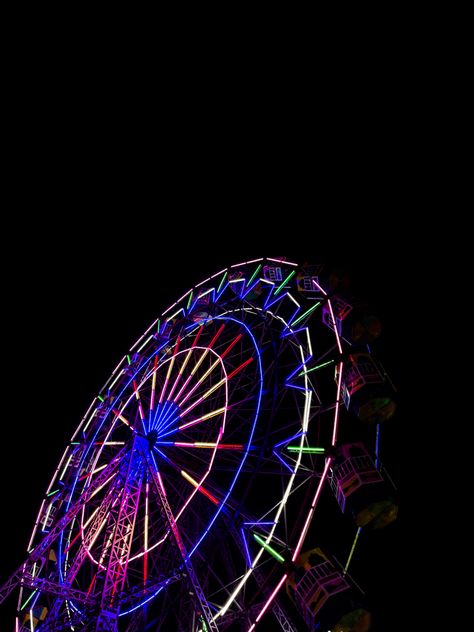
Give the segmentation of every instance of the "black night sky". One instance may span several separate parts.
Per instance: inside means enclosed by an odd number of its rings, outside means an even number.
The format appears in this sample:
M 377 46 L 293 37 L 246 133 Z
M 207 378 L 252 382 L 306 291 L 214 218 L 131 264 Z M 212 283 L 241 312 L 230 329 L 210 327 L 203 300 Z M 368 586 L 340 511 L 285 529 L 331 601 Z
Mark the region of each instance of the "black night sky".
M 190 287 L 228 265 L 260 256 L 285 256 L 294 261 L 324 262 L 328 257 L 316 249 L 300 253 L 293 242 L 290 253 L 264 245 L 252 249 L 223 247 L 216 254 L 210 245 L 195 244 L 186 249 L 173 248 L 166 234 L 151 235 L 145 247 L 137 247 L 133 234 L 126 242 L 104 245 L 105 235 L 90 235 L 85 246 L 39 244 L 26 255 L 20 248 L 21 266 L 5 279 L 3 312 L 8 324 L 4 326 L 4 408 L 1 471 L 3 483 L 1 532 L 3 545 L 0 562 L 0 582 L 4 581 L 22 561 L 43 492 L 48 484 L 66 443 L 95 395 L 109 376 L 117 362 L 154 319 Z M 399 409 L 383 433 L 381 451 L 386 467 L 400 488 L 402 473 L 400 453 L 406 420 L 404 401 L 402 306 L 399 302 L 399 272 L 388 258 L 346 263 L 353 280 L 351 291 L 375 305 L 384 327 L 377 353 L 399 391 Z M 374 601 L 374 632 L 403 629 L 398 620 L 400 593 L 398 586 L 400 558 L 399 534 L 404 517 L 402 501 L 398 524 L 377 533 L 367 547 L 366 574 L 359 579 Z M 12 628 L 16 595 L 0 608 L 0 629 L 7 631 Z

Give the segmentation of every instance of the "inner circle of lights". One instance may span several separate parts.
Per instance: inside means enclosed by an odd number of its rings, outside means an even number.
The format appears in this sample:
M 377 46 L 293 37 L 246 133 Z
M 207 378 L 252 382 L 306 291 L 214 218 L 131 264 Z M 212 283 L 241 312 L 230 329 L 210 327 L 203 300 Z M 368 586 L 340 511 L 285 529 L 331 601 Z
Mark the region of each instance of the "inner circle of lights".
M 306 293 L 294 291 L 308 280 L 297 264 L 277 259 L 259 259 L 226 268 L 188 291 L 156 320 L 123 357 L 91 405 L 66 448 L 44 498 L 29 545 L 30 552 L 45 538 L 58 518 L 71 514 L 46 557 L 34 565 L 34 577 L 60 580 L 67 596 L 49 595 L 44 630 L 49 630 L 47 620 L 62 620 L 65 629 L 77 630 L 98 607 L 117 618 L 116 629 L 128 630 L 146 606 L 159 625 L 166 625 L 175 604 L 190 604 L 189 575 L 191 567 L 201 588 L 210 624 L 224 630 L 245 611 L 251 631 L 262 618 L 289 575 L 282 560 L 295 561 L 301 550 L 331 466 L 330 449 L 337 443 L 344 345 L 336 327 L 328 328 L 316 316 L 324 303 L 332 311 L 331 301 L 314 276 Z M 44 593 L 22 588 L 19 609 L 36 606 Z M 324 446 L 307 457 L 310 445 Z

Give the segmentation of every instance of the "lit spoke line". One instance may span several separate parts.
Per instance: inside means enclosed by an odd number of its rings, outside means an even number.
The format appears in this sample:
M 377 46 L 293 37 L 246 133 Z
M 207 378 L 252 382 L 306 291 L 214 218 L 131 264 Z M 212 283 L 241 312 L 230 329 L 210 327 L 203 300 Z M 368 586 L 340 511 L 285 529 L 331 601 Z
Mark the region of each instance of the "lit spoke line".
M 212 418 L 225 412 L 227 407 L 223 407 L 204 415 L 185 424 L 178 426 L 177 430 L 181 430 Z M 164 437 L 175 432 L 175 428 L 167 433 L 160 432 L 160 437 Z
M 176 343 L 174 349 L 173 355 L 170 361 L 164 385 L 161 391 L 159 402 L 161 404 L 164 398 L 167 387 L 171 373 L 179 347 L 182 338 L 178 335 Z
M 152 410 L 153 412 L 155 395 L 156 385 L 156 373 L 158 360 L 158 356 L 156 355 L 155 355 L 153 372 L 152 383 L 152 387 L 150 403 L 150 414 Z
M 226 324 L 222 324 L 217 332 L 206 348 L 205 348 L 203 353 L 192 370 L 184 385 L 181 388 L 179 392 L 175 398 L 176 403 L 182 404 L 183 403 L 178 401 L 180 396 L 192 377 L 197 371 L 207 356 L 212 347 L 223 330 Z
M 160 410 L 158 415 L 154 420 L 154 427 L 157 428 L 161 427 L 173 413 L 173 408 L 172 403 L 167 401 L 163 405 Z
M 174 425 L 179 419 L 179 415 L 177 416 L 173 417 L 165 423 L 160 424 L 157 428 L 156 427 L 158 433 L 159 431 L 160 436 L 168 436 L 163 434 L 165 430 L 166 430 Z M 171 431 L 171 432 L 175 432 L 175 428 Z
M 193 350 L 196 346 L 201 334 L 203 330 L 203 325 L 201 325 L 195 338 L 191 346 L 186 355 L 183 363 L 180 369 L 168 396 L 168 399 L 172 399 L 171 398 L 178 383 L 182 376 L 190 358 Z
M 91 500 L 101 489 L 102 489 L 116 476 L 117 472 L 114 472 L 101 486 L 96 489 L 90 497 Z
M 184 417 L 188 412 L 194 408 L 203 401 L 210 395 L 223 385 L 227 381 L 228 381 L 235 375 L 253 361 L 253 357 L 251 357 L 243 363 L 233 371 L 225 377 L 223 378 L 212 387 L 200 398 L 184 411 L 180 414 L 180 418 Z
M 148 566 L 148 540 L 149 518 L 149 484 L 147 480 L 146 485 L 145 508 L 144 540 L 144 549 L 143 572 L 143 576 L 144 586 L 147 582 Z
M 144 418 L 144 415 L 139 392 L 136 380 L 133 380 L 134 393 L 138 402 L 140 419 L 141 419 L 143 423 Z
M 226 356 L 240 339 L 243 336 L 240 333 L 228 346 L 220 356 L 213 362 L 208 370 L 204 373 L 193 387 L 181 401 L 179 406 L 182 406 L 196 390 L 199 386 L 212 372 L 215 368 Z
M 326 362 L 325 362 L 314 367 L 310 369 L 306 369 L 298 374 L 299 377 L 312 372 L 320 369 L 326 366 L 330 365 L 334 363 L 334 360 L 330 360 Z
M 112 409 L 113 412 L 116 416 L 119 419 L 132 430 L 134 430 L 134 429 L 128 420 L 118 411 L 114 409 Z
M 108 463 L 105 463 L 105 464 L 87 474 L 82 476 L 77 480 L 81 481 L 95 474 L 100 471 L 106 467 L 107 467 Z
M 157 442 L 157 445 L 163 445 L 184 448 L 194 448 L 213 449 L 236 450 L 242 450 L 246 447 L 242 444 L 227 444 L 199 442 L 190 443 L 182 442 Z
M 219 505 L 219 500 L 214 496 L 199 483 L 194 479 L 186 472 L 183 470 L 181 470 L 181 475 L 192 485 L 201 493 L 214 503 L 215 505 Z

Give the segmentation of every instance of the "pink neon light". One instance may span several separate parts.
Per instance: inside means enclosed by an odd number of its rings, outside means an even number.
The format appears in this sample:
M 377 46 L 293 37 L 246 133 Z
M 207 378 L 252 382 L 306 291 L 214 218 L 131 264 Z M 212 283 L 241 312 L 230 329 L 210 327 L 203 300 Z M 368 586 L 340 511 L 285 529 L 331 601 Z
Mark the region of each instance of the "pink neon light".
M 334 425 L 332 439 L 332 446 L 334 446 L 336 442 L 337 438 L 338 423 L 339 419 L 340 403 L 340 398 L 342 382 L 343 362 L 341 362 L 339 366 L 339 375 L 337 393 L 335 413 L 334 421 Z
M 336 337 L 337 343 L 339 350 L 339 351 L 342 355 L 342 348 L 340 340 L 339 333 L 338 334 L 336 323 L 332 306 L 331 300 L 329 298 L 328 303 L 331 314 L 332 322 L 334 326 L 334 330 Z
M 327 296 L 327 294 L 323 288 L 313 279 L 312 281 L 317 287 L 324 295 L 325 296 Z
M 292 558 L 293 563 L 295 561 L 299 554 L 308 530 L 309 526 L 320 496 L 327 474 L 329 468 L 333 458 L 326 459 L 325 468 L 317 489 L 310 509 L 305 523 Z
M 185 389 L 188 384 L 192 378 L 193 377 L 191 373 L 186 380 L 176 396 L 174 397 L 174 401 L 177 402 L 178 402 L 180 396 Z
M 257 617 L 254 625 L 260 621 L 271 604 L 276 595 L 287 578 L 288 574 L 285 574 L 281 579 L 275 589 L 270 596 L 267 601 L 259 615 Z

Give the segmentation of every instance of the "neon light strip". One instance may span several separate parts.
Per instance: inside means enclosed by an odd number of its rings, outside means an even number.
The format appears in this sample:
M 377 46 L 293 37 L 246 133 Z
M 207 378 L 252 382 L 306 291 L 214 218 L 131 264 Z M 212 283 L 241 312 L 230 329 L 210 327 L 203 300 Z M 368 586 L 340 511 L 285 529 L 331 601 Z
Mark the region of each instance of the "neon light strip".
M 187 413 L 205 400 L 210 395 L 228 381 L 245 367 L 253 361 L 253 357 L 251 357 L 247 360 L 225 377 L 223 378 L 212 387 L 200 398 L 179 415 L 182 419 Z
M 119 372 L 116 377 L 112 383 L 110 384 L 109 389 L 112 389 L 118 381 L 123 373 L 123 371 Z
M 154 336 L 152 335 L 150 335 L 141 346 L 137 349 L 137 353 L 139 353 L 148 343 Z
M 336 336 L 336 339 L 340 354 L 342 354 L 342 348 L 338 330 L 337 331 L 337 326 L 333 311 L 332 304 L 331 300 L 329 298 L 328 303 L 334 328 L 334 332 Z
M 306 453 L 309 454 L 324 454 L 325 452 L 325 448 L 319 447 L 309 447 L 291 446 L 287 446 L 286 449 L 290 452 L 300 452 L 304 454 Z
M 293 327 L 303 320 L 306 317 L 313 313 L 321 304 L 321 302 L 318 302 L 301 315 L 294 321 L 290 323 L 291 327 Z
M 188 311 L 191 304 L 193 297 L 193 291 L 191 289 L 189 296 L 188 302 L 187 304 L 187 308 L 186 308 Z
M 59 491 L 59 489 L 57 489 L 45 495 L 48 497 L 52 496 L 58 493 Z
M 106 485 L 116 476 L 117 472 L 114 472 L 98 489 L 94 491 L 90 498 L 91 499 Z
M 277 452 L 278 451 L 273 450 L 273 453 L 281 462 L 290 472 L 292 474 L 294 474 L 294 470 L 289 466 Z
M 148 540 L 149 518 L 149 484 L 147 480 L 146 485 L 145 508 L 144 538 L 144 568 L 143 572 L 144 580 L 144 584 L 145 586 L 147 581 L 148 565 Z
M 335 446 L 337 438 L 338 423 L 339 419 L 340 404 L 341 388 L 342 384 L 343 362 L 339 363 L 339 374 L 338 385 L 337 389 L 336 402 L 333 431 L 332 442 L 332 446 Z
M 194 386 L 188 393 L 180 402 L 180 406 L 192 395 L 199 386 L 209 375 L 215 368 L 227 355 L 237 342 L 242 338 L 242 334 L 239 334 L 217 358 L 211 365 L 209 369 L 203 374 Z M 193 372 L 190 374 L 193 375 Z
M 251 561 L 251 558 L 247 542 L 247 539 L 243 528 L 241 527 L 240 529 L 246 557 L 246 558 L 247 565 L 250 569 L 252 565 Z
M 242 450 L 246 447 L 242 444 L 224 444 L 214 443 L 196 442 L 192 443 L 178 442 L 157 442 L 158 445 L 166 445 L 184 448 L 200 448 L 215 449 L 238 450 Z
M 201 334 L 203 330 L 203 325 L 201 325 L 191 346 L 186 355 L 184 362 L 179 370 L 178 375 L 170 391 L 168 398 L 171 399 L 177 384 L 183 373 L 191 356 L 193 350 L 196 346 Z M 175 399 L 175 402 L 178 398 L 182 391 L 190 380 L 191 376 L 189 376 L 185 383 L 179 392 Z
M 228 273 L 227 270 L 225 270 L 223 276 L 217 289 L 217 293 L 219 293 L 221 289 L 221 288 L 225 281 Z
M 81 481 L 93 475 L 107 467 L 108 463 L 105 463 L 105 464 L 96 469 L 89 473 L 79 478 L 78 480 Z
M 343 575 L 344 577 L 347 573 L 348 569 L 353 556 L 355 549 L 362 527 L 359 527 L 357 530 L 356 535 L 351 548 L 349 556 L 343 571 Z
M 255 620 L 255 625 L 254 623 L 250 629 L 249 627 L 249 632 L 255 628 L 256 623 L 258 623 L 264 615 L 267 610 L 283 584 L 287 578 L 287 573 L 281 579 L 275 589 L 270 596 L 267 601 L 262 610 Z
M 266 542 L 259 536 L 253 532 L 253 536 L 258 543 L 271 555 L 278 561 L 282 563 L 286 562 L 285 561 L 284 557 L 282 556 Z
M 142 405 L 140 400 L 140 396 L 137 385 L 136 380 L 133 380 L 134 393 L 138 402 L 140 419 L 143 421 L 144 419 L 144 415 Z
M 150 412 L 153 411 L 154 407 L 154 403 L 156 386 L 156 372 L 158 360 L 158 356 L 156 355 L 155 355 L 153 372 L 152 381 L 152 387 L 150 403 Z
M 261 257 L 256 259 L 245 261 L 231 266 L 229 267 L 234 268 L 242 266 L 253 263 L 256 263 L 261 261 L 265 258 Z
M 247 287 L 249 287 L 261 269 L 262 268 L 262 264 L 259 264 L 251 277 L 247 283 Z
M 296 273 L 296 271 L 294 270 L 292 271 L 291 271 L 278 287 L 275 291 L 274 294 L 274 296 L 278 295 L 279 293 L 283 288 L 290 280 Z
M 190 374 L 178 393 L 175 398 L 177 404 L 181 405 L 183 403 L 178 401 L 184 389 L 185 389 L 193 375 L 194 375 L 204 360 L 207 356 L 213 345 L 221 333 L 224 327 L 224 323 L 220 328 L 207 347 L 205 348 L 203 353 L 192 370 Z
M 130 428 L 133 429 L 129 421 L 120 413 L 117 410 L 113 409 L 112 410 L 113 412 L 117 417 L 119 419 L 124 423 Z
M 206 414 L 199 418 L 178 426 L 178 430 L 182 430 L 186 428 L 194 425 L 203 421 L 205 421 L 223 413 L 227 410 L 225 406 Z M 181 418 L 187 411 L 180 416 Z M 160 436 L 166 436 L 165 434 Z
M 330 360 L 328 361 L 323 363 L 317 366 L 307 370 L 303 371 L 299 374 L 299 377 L 305 374 L 308 374 L 314 371 L 318 370 L 335 362 L 334 360 Z
M 297 265 L 299 264 L 288 261 L 283 258 L 279 259 L 275 258 L 267 258 L 268 262 L 269 261 L 280 263 L 284 263 L 286 265 L 290 265 L 295 267 L 299 266 Z
M 178 335 L 174 350 L 173 355 L 169 363 L 169 365 L 163 388 L 162 388 L 159 400 L 159 404 L 161 404 L 164 398 L 166 390 L 169 380 L 174 364 L 177 352 L 179 348 L 181 337 Z
M 323 485 L 326 479 L 327 473 L 332 462 L 332 458 L 328 458 L 326 461 L 325 467 L 318 486 L 314 497 L 306 520 L 293 555 L 292 560 L 294 563 L 299 554 L 305 538 L 313 515 L 322 491 Z
M 183 470 L 181 470 L 182 476 L 190 483 L 200 492 L 204 495 L 216 505 L 219 505 L 219 502 L 215 496 L 214 496 L 203 487 L 188 474 Z
M 38 589 L 34 590 L 25 602 L 21 607 L 20 609 L 22 610 L 26 607 L 29 602 L 38 591 Z

